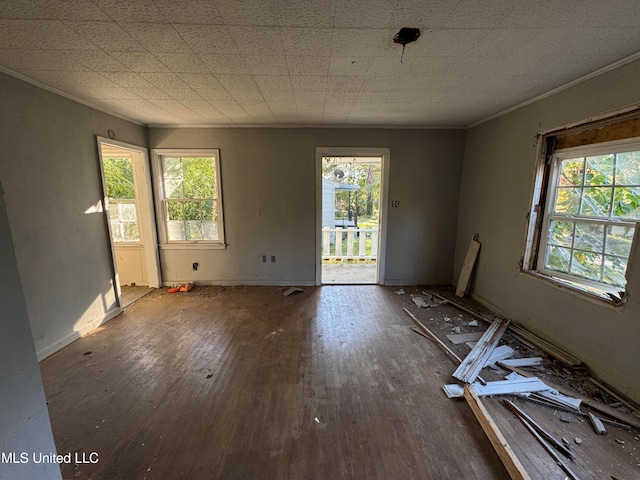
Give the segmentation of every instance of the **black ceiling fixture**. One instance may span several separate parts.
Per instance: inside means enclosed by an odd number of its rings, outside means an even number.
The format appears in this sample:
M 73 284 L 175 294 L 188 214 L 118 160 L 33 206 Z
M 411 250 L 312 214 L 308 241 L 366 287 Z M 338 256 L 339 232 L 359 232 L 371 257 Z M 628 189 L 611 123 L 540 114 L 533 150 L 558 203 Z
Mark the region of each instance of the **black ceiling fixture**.
M 406 44 L 414 42 L 419 38 L 421 34 L 420 29 L 416 28 L 404 27 L 397 32 L 393 38 L 394 43 L 401 44 L 403 47 L 402 53 L 401 62 L 403 57 Z

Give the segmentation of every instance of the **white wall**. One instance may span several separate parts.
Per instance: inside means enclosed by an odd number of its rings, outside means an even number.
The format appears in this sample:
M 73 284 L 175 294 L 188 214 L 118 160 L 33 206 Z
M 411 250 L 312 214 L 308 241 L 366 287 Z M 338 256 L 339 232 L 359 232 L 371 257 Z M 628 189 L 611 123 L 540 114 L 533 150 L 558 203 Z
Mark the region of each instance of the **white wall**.
M 389 208 L 386 268 L 386 283 L 394 284 L 450 283 L 454 251 L 457 205 L 465 132 L 460 130 L 346 129 L 299 128 L 295 129 L 192 129 L 152 128 L 150 132 L 150 148 L 220 148 L 226 241 L 229 246 L 224 250 L 162 250 L 161 257 L 165 282 L 174 283 L 191 280 L 204 283 L 267 284 L 313 284 L 315 280 L 316 207 L 315 202 L 315 147 L 387 147 L 391 149 L 389 199 L 400 200 L 400 208 Z M 262 254 L 276 257 L 276 263 L 262 263 Z M 194 261 L 201 265 L 196 273 L 191 269 Z
M 533 332 L 579 357 L 602 379 L 633 399 L 640 401 L 640 260 L 640 249 L 633 255 L 628 286 L 630 291 L 628 304 L 621 308 L 614 309 L 559 289 L 548 283 L 518 272 L 523 249 L 534 173 L 536 133 L 583 120 L 595 115 L 640 102 L 638 83 L 640 76 L 640 62 L 635 62 L 582 83 L 494 120 L 468 130 L 461 191 L 454 277 L 459 273 L 470 238 L 477 232 L 482 246 L 472 286 L 474 296 Z
M 0 477 L 14 480 L 49 479 L 61 479 L 59 467 L 54 464 L 38 464 L 33 462 L 32 453 L 48 453 L 56 452 L 40 374 L 30 329 L 28 317 L 5 207 L 2 185 L 0 183 L 0 273 L 0 327 L 1 331 L 0 338 L 0 452 L 6 455 L 13 453 L 19 457 L 23 452 L 27 454 L 28 462 L 23 464 L 0 463 Z
M 0 73 L 0 180 L 4 184 L 7 212 L 15 246 L 17 260 L 38 357 L 43 358 L 99 324 L 118 310 L 112 281 L 113 271 L 107 227 L 104 215 L 98 211 L 102 195 L 96 135 L 106 136 L 108 128 L 115 131 L 118 139 L 136 144 L 146 144 L 146 130 Z

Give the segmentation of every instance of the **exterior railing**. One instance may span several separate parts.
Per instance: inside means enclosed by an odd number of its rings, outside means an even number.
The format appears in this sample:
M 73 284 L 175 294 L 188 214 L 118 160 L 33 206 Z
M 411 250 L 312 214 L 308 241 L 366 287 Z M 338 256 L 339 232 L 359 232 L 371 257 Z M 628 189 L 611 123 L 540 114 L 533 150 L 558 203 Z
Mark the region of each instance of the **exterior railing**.
M 333 228 L 327 227 L 322 228 L 322 258 L 327 260 L 331 259 L 342 260 L 374 260 L 377 258 L 378 243 L 378 228 L 357 228 L 351 227 L 347 228 L 337 227 Z

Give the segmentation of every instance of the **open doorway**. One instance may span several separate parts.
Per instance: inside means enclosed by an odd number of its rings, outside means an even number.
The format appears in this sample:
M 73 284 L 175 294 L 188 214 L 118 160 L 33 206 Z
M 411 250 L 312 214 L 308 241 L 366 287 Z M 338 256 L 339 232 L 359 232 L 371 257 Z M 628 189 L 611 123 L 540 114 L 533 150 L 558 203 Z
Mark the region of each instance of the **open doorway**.
M 317 149 L 319 203 L 317 212 L 319 233 L 318 248 L 317 284 L 383 284 L 384 246 L 385 183 L 388 164 L 388 149 L 377 149 L 325 148 Z
M 115 274 L 115 283 L 121 308 L 128 306 L 154 288 L 160 287 L 161 282 L 160 275 L 157 238 L 151 191 L 151 181 L 147 149 L 102 138 L 98 138 L 104 193 L 104 204 L 108 220 Z

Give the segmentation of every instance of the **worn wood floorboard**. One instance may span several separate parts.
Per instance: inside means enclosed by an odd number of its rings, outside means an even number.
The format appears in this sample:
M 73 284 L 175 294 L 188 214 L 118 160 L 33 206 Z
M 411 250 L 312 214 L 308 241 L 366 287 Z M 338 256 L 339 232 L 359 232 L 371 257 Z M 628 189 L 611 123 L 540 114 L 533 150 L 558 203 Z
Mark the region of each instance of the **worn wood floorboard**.
M 401 309 L 402 301 L 391 289 L 377 286 L 327 286 L 305 288 L 306 292 L 284 298 L 279 287 L 199 287 L 187 293 L 169 294 L 159 289 L 141 299 L 116 318 L 43 361 L 41 369 L 58 452 L 98 452 L 98 464 L 63 465 L 63 478 L 96 479 L 503 479 L 509 477 L 466 403 L 448 400 L 440 388 L 451 381 L 452 363 L 436 346 L 410 330 L 411 324 Z

